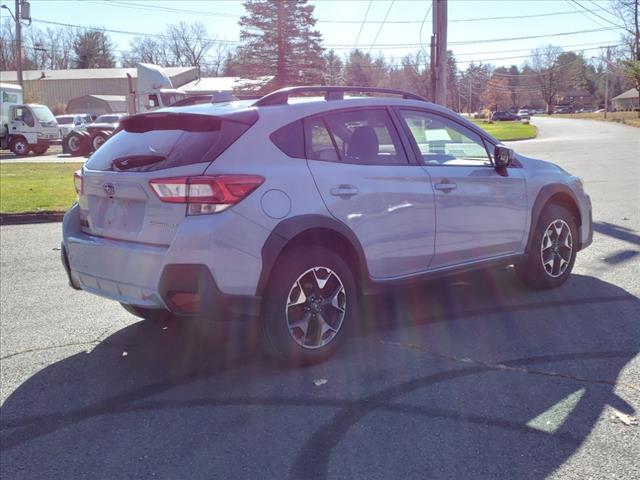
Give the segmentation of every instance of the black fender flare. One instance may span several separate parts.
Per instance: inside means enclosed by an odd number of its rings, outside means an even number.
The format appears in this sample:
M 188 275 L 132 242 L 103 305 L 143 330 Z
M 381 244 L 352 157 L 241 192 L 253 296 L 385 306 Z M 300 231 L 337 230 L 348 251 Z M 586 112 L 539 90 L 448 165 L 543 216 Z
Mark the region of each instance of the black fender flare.
M 369 278 L 365 256 L 362 246 L 353 231 L 343 223 L 336 219 L 318 214 L 306 214 L 288 218 L 279 222 L 269 235 L 261 251 L 262 261 L 262 269 L 256 289 L 256 295 L 260 296 L 264 295 L 271 273 L 279 257 L 291 240 L 303 233 L 318 229 L 331 231 L 344 238 L 350 245 L 357 258 L 358 271 L 353 274 L 364 280 Z
M 578 214 L 577 222 L 579 227 L 580 226 L 582 222 L 581 213 L 579 207 L 579 203 L 574 192 L 566 185 L 558 183 L 545 185 L 538 193 L 531 212 L 531 224 L 529 230 L 529 236 L 527 240 L 527 244 L 525 249 L 525 253 L 529 252 L 531 246 L 532 234 L 538 222 L 540 216 L 544 208 L 553 196 L 560 194 L 566 195 L 570 197 Z M 578 245 L 581 245 L 581 233 L 580 228 L 578 228 Z

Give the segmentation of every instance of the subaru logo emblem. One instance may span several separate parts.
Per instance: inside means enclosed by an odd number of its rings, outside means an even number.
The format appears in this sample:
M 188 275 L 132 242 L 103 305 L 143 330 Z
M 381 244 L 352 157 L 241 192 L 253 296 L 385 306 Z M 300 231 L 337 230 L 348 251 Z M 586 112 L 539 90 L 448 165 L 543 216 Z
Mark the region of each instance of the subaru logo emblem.
M 115 192 L 115 188 L 114 184 L 110 183 L 104 183 L 103 185 L 103 189 L 106 195 L 111 198 L 112 197 L 114 196 Z

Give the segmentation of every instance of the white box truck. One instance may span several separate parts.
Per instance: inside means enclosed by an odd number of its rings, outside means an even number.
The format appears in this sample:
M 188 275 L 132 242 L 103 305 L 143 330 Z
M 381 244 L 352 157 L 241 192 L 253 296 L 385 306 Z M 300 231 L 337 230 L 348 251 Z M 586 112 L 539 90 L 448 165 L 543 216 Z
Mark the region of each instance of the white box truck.
M 18 85 L 0 83 L 0 149 L 9 149 L 17 156 L 25 156 L 31 151 L 38 155 L 44 154 L 53 142 L 60 140 L 60 133 L 58 124 L 53 114 L 47 106 L 35 104 L 24 104 L 22 88 Z

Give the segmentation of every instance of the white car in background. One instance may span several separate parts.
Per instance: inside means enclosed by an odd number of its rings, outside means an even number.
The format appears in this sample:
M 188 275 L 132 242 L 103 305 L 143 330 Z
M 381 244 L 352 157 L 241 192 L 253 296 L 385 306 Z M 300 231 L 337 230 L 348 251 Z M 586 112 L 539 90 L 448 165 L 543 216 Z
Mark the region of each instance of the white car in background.
M 66 137 L 72 130 L 83 130 L 87 127 L 85 126 L 93 121 L 89 114 L 69 114 L 67 115 L 62 115 L 56 116 L 56 119 L 60 128 L 60 133 L 62 138 Z

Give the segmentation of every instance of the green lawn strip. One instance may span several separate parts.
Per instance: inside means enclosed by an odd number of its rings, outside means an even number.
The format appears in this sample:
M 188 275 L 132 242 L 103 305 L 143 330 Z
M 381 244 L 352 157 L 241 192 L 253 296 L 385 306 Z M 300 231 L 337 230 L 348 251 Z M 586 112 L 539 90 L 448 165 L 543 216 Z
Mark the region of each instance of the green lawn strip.
M 483 120 L 471 120 L 477 125 L 488 133 L 492 135 L 499 140 L 504 141 L 522 140 L 526 139 L 535 138 L 537 134 L 537 130 L 535 126 L 531 124 L 525 124 L 519 121 L 498 122 L 490 123 L 486 122 Z
M 568 118 L 589 120 L 606 121 L 625 124 L 633 127 L 640 128 L 640 119 L 637 112 L 608 112 L 606 120 L 604 117 L 604 112 L 582 112 L 584 113 L 564 114 L 556 114 L 551 117 L 556 118 Z
M 73 172 L 81 167 L 82 163 L 13 163 L 1 162 L 0 167 L 0 213 L 34 213 L 48 211 L 65 211 L 72 205 L 76 198 L 73 182 Z

